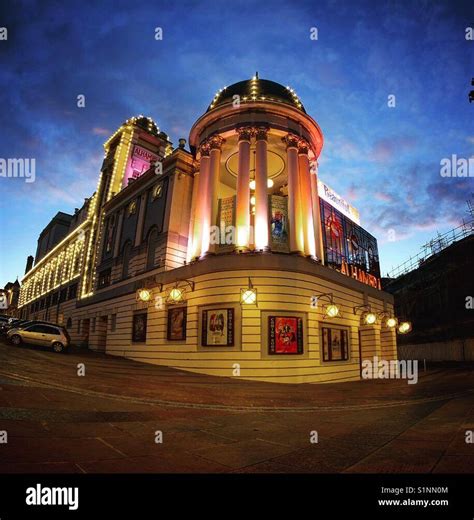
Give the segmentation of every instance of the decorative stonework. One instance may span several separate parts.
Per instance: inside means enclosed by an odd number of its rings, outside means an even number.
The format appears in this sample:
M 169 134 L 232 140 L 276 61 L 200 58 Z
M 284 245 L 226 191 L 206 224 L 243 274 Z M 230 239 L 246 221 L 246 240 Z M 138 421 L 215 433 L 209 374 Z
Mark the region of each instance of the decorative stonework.
M 209 157 L 210 151 L 210 147 L 208 143 L 206 142 L 199 147 L 199 150 L 201 158 L 204 157 Z
M 302 139 L 300 139 L 298 143 L 298 154 L 301 155 L 308 155 L 309 149 L 310 149 L 309 144 L 306 140 Z
M 214 150 L 221 150 L 222 145 L 225 141 L 226 140 L 219 135 L 215 135 L 208 140 L 209 146 L 211 151 Z
M 287 149 L 292 148 L 298 148 L 298 146 L 300 139 L 297 135 L 291 134 L 287 134 L 286 136 L 282 138 L 282 140 L 286 145 Z
M 251 127 L 241 127 L 236 129 L 237 132 L 239 136 L 239 141 L 246 141 L 250 142 L 255 133 L 255 129 Z
M 256 139 L 257 141 L 261 140 L 265 140 L 266 141 L 268 137 L 269 128 L 264 126 L 261 126 L 256 128 L 255 133 Z

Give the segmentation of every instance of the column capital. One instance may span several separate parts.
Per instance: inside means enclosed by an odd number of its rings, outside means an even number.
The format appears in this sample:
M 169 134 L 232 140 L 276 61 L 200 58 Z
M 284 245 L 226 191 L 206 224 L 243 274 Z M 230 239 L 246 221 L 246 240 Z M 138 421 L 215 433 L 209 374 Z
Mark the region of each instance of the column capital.
M 310 147 L 309 143 L 304 139 L 300 138 L 298 142 L 298 154 L 301 155 L 308 155 Z
M 239 136 L 238 140 L 241 141 L 246 141 L 250 142 L 255 133 L 255 129 L 252 127 L 239 127 L 235 129 Z
M 282 138 L 282 140 L 286 145 L 287 150 L 291 148 L 298 148 L 298 146 L 300 139 L 297 135 L 293 134 L 287 134 L 286 136 Z
M 266 141 L 268 137 L 269 127 L 265 126 L 259 126 L 255 128 L 255 133 L 256 139 L 257 141 L 261 140 L 265 140 Z
M 214 150 L 220 150 L 222 146 L 222 145 L 225 141 L 226 140 L 219 135 L 214 135 L 216 136 L 213 136 L 207 141 L 209 145 L 211 151 Z
M 201 158 L 204 157 L 209 157 L 210 151 L 210 147 L 208 143 L 206 142 L 205 142 L 199 146 L 199 150 Z

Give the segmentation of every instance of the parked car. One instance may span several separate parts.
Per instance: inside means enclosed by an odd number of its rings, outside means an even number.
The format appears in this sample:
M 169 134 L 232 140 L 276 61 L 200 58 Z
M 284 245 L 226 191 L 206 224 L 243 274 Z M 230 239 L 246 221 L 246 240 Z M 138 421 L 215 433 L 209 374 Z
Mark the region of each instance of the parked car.
M 15 328 L 19 328 L 22 326 L 31 323 L 27 320 L 22 320 L 14 318 L 14 319 L 11 318 L 6 321 L 0 321 L 0 333 L 6 334 L 10 329 Z
M 23 343 L 28 344 L 42 346 L 52 348 L 53 351 L 58 353 L 62 352 L 68 348 L 70 344 L 70 338 L 66 329 L 62 326 L 43 323 L 33 323 L 25 325 L 21 328 L 12 328 L 7 333 L 7 338 L 13 345 L 18 346 Z

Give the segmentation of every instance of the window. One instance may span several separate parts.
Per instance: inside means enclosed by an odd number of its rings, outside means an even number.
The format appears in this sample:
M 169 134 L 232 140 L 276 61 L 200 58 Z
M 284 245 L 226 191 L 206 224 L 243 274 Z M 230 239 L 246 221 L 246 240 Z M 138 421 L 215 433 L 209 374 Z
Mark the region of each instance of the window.
M 91 328 L 91 332 L 95 333 L 96 329 L 96 319 L 95 316 L 92 320 Z
M 71 329 L 72 327 L 72 319 L 70 316 L 67 320 L 66 327 L 67 329 Z
M 108 286 L 111 282 L 111 267 L 100 272 L 98 278 L 98 289 L 103 288 Z
M 59 299 L 59 303 L 66 301 L 67 297 L 67 288 L 60 290 Z
M 122 278 L 125 278 L 129 276 L 130 250 L 131 252 L 131 242 L 127 242 L 124 246 L 123 248 L 122 259 Z
M 146 342 L 147 322 L 147 313 L 138 313 L 133 316 L 132 333 L 132 342 Z
M 323 360 L 326 361 L 344 361 L 349 359 L 349 352 L 348 333 L 347 329 L 322 327 L 322 338 Z
M 53 293 L 51 301 L 51 305 L 56 305 L 58 302 L 58 292 L 54 292 L 56 293 Z
M 155 265 L 155 255 L 157 243 L 158 234 L 156 228 L 155 228 L 150 231 L 148 238 L 148 243 L 147 256 L 146 269 L 152 269 Z
M 40 325 L 41 330 L 39 332 L 46 334 L 53 335 L 60 335 L 60 331 L 57 328 L 45 325 Z
M 70 286 L 69 289 L 68 295 L 69 299 L 75 299 L 77 296 L 77 290 L 78 286 L 77 283 Z

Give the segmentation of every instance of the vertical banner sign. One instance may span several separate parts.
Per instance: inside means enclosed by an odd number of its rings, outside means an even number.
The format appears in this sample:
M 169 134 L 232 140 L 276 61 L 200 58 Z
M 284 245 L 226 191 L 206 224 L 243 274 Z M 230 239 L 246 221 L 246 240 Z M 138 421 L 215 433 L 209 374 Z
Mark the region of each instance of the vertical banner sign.
M 228 197 L 227 198 L 219 199 L 218 223 L 219 229 L 219 246 L 232 246 L 236 243 L 235 228 L 235 210 L 236 196 Z
M 270 207 L 270 246 L 272 251 L 278 252 L 289 253 L 288 217 L 287 198 L 282 196 L 275 195 L 271 195 L 269 207 Z

